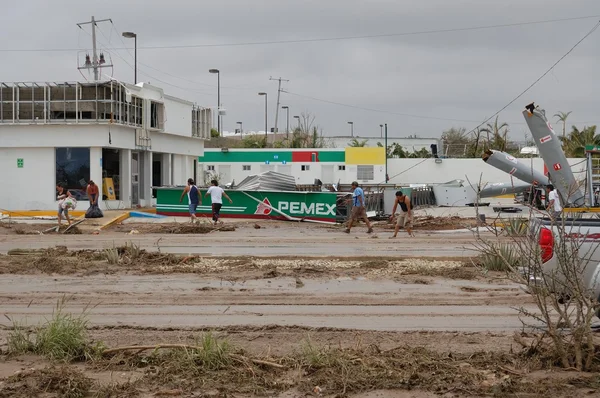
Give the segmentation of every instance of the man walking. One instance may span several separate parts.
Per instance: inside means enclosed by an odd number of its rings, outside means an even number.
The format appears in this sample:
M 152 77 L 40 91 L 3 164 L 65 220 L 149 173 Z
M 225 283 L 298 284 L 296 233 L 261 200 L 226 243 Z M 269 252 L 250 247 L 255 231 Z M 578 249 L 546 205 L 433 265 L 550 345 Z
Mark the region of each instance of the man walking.
M 224 196 L 228 199 L 231 204 L 232 202 L 231 198 L 226 194 L 222 188 L 218 186 L 218 182 L 215 178 L 211 182 L 212 186 L 206 192 L 205 196 L 211 196 L 213 219 L 215 226 L 219 221 L 220 216 L 220 212 L 222 205 L 222 197 Z
M 180 198 L 180 204 L 183 200 L 183 198 L 187 193 L 188 199 L 188 206 L 190 217 L 190 222 L 193 223 L 197 220 L 196 213 L 197 207 L 201 202 L 201 196 L 199 191 L 195 184 L 195 182 L 191 177 L 187 181 L 187 185 L 184 190 Z
M 372 233 L 373 231 L 371 224 L 367 217 L 365 205 L 365 198 L 364 191 L 359 187 L 357 182 L 353 181 L 351 187 L 352 185 L 352 193 L 353 191 L 352 199 L 349 200 L 353 205 L 350 218 L 348 222 L 348 226 L 345 232 L 349 234 L 352 227 L 353 221 L 364 220 L 368 228 L 367 233 Z
M 550 215 L 553 220 L 557 220 L 561 214 L 563 209 L 561 205 L 559 196 L 553 185 L 549 184 L 547 187 L 549 192 L 548 193 L 548 204 L 547 209 Z
M 391 238 L 396 238 L 400 227 L 405 228 L 409 236 L 413 236 L 412 231 L 412 218 L 413 220 L 412 204 L 409 197 L 403 194 L 402 190 L 398 190 L 395 195 L 396 197 L 392 212 L 392 216 L 389 217 L 391 221 L 395 215 L 396 217 L 396 224 L 394 234 Z M 398 206 L 400 207 L 399 211 L 397 214 Z

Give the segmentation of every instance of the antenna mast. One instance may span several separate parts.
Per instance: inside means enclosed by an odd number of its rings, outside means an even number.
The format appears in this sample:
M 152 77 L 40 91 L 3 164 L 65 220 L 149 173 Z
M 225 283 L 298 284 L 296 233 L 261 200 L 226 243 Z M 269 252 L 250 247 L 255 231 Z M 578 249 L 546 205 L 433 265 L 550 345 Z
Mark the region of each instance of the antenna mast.
M 91 24 L 92 30 L 92 60 L 90 60 L 89 54 L 86 54 L 86 57 L 84 65 L 78 68 L 79 70 L 86 69 L 93 69 L 94 73 L 94 81 L 99 81 L 99 68 L 111 67 L 114 65 L 107 64 L 103 53 L 101 52 L 99 57 L 97 53 L 96 30 L 96 24 L 100 22 L 104 22 L 109 21 L 112 23 L 112 19 L 95 20 L 94 15 L 89 22 L 78 23 L 77 25 L 81 30 L 82 25 Z

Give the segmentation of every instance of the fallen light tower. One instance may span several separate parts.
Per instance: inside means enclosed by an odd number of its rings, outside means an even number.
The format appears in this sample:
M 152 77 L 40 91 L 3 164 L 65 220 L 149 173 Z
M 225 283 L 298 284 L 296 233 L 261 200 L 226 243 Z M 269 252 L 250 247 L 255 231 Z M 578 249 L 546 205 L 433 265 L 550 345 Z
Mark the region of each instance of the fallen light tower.
M 558 191 L 564 202 L 578 206 L 585 206 L 585 199 L 573 174 L 570 166 L 562 149 L 560 139 L 555 133 L 545 115 L 545 111 L 537 107 L 531 102 L 523 112 L 524 117 L 530 130 L 548 171 L 548 177 Z

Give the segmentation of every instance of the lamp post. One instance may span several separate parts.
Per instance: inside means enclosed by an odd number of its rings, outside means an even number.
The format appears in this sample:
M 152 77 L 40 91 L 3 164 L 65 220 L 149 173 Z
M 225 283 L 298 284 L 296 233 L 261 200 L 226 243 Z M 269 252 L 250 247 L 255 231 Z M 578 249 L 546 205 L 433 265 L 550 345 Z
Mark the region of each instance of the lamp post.
M 217 115 L 218 129 L 219 136 L 221 136 L 221 124 L 220 105 L 221 107 L 220 98 L 220 71 L 217 69 L 209 69 L 209 73 L 216 74 L 217 74 L 218 82 L 218 98 Z
M 286 138 L 289 142 L 289 106 L 281 106 L 283 107 L 281 108 L 286 110 L 287 119 L 286 128 Z
M 380 125 L 380 138 L 383 138 L 383 126 L 385 125 L 381 124 Z
M 351 121 L 346 122 L 349 124 L 350 124 L 351 128 L 351 137 L 354 137 L 353 133 L 353 129 L 354 123 Z
M 298 115 L 292 117 L 296 119 L 297 119 L 298 123 L 298 127 L 299 131 L 301 129 L 300 116 L 296 116 Z
M 387 184 L 389 180 L 388 171 L 388 163 L 387 148 L 388 136 L 388 132 L 387 123 L 385 123 L 385 144 L 384 142 L 385 150 L 385 180 Z
M 134 40 L 134 84 L 137 84 L 137 34 L 133 32 L 124 32 L 123 31 L 122 36 L 126 38 L 133 38 Z
M 268 133 L 268 96 L 266 92 L 259 92 L 258 95 L 266 97 L 265 98 L 265 142 L 264 146 L 265 148 L 267 147 Z
M 241 127 L 239 128 L 240 132 L 240 139 L 244 138 L 243 137 L 243 123 L 241 122 L 237 122 L 237 124 Z

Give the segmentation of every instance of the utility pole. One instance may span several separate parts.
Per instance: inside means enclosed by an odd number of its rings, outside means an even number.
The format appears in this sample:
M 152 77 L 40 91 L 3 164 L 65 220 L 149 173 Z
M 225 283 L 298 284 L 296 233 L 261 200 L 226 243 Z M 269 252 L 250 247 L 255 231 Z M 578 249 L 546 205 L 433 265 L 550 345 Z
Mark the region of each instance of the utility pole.
M 388 136 L 388 132 L 387 123 L 385 123 L 385 142 L 384 146 L 385 150 L 385 180 L 386 184 L 387 184 L 389 180 L 388 171 L 388 158 L 387 154 L 388 148 L 387 150 Z
M 112 67 L 112 65 L 105 64 L 104 56 L 101 52 L 99 59 L 97 54 L 96 31 L 96 24 L 102 22 L 110 21 L 112 24 L 112 20 L 110 19 L 95 20 L 93 15 L 90 22 L 78 23 L 77 26 L 81 29 L 81 25 L 91 24 L 92 30 L 92 48 L 93 46 L 92 55 L 92 61 L 90 64 L 87 54 L 86 57 L 86 61 L 83 67 L 78 67 L 78 69 L 88 69 L 92 68 L 94 72 L 94 80 L 97 81 L 99 80 L 99 68 L 108 67 Z
M 270 80 L 274 80 L 278 81 L 278 91 L 276 108 L 275 119 L 275 133 L 278 133 L 278 113 L 279 111 L 280 101 L 281 85 L 282 81 L 289 82 L 289 80 L 283 79 L 280 77 L 277 79 L 270 77 L 269 81 Z

